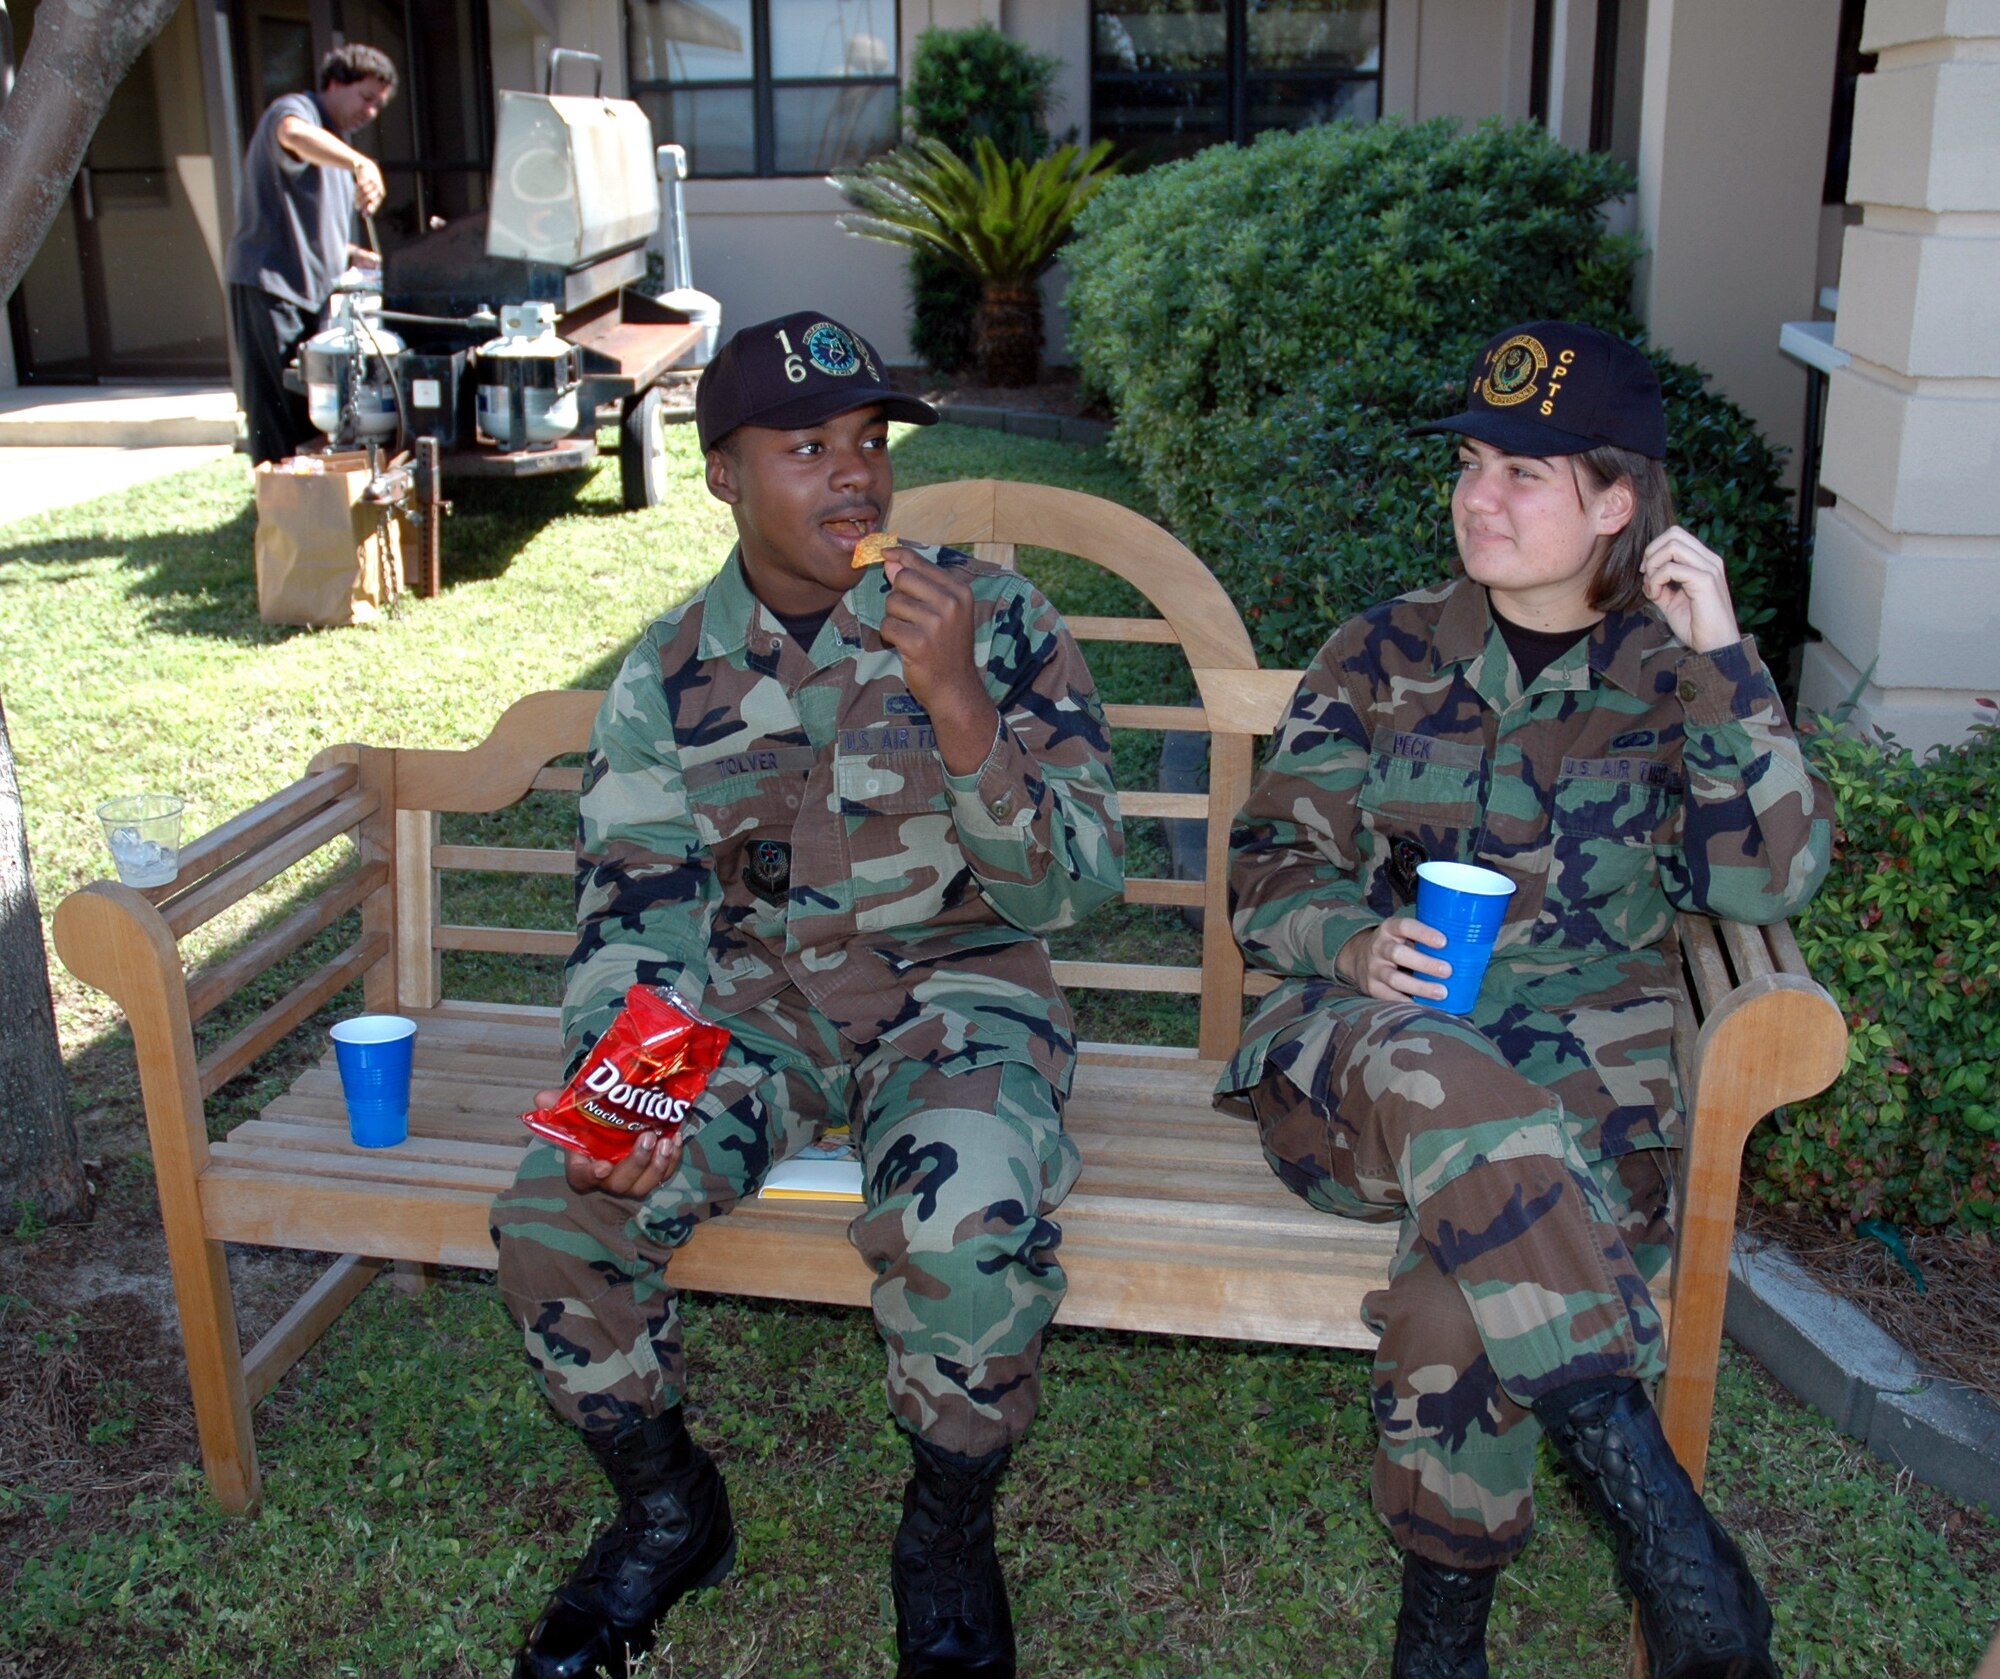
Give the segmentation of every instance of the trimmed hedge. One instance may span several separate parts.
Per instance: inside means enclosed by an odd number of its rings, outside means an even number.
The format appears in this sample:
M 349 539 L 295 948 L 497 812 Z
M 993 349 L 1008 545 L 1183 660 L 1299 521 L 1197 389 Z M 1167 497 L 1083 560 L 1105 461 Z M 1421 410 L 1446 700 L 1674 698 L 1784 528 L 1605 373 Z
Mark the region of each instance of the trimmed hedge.
M 1636 244 L 1606 232 L 1599 207 L 1632 186 L 1628 173 L 1605 156 L 1567 151 L 1531 125 L 1379 122 L 1276 133 L 1111 183 L 1086 212 L 1067 255 L 1069 339 L 1087 381 L 1119 414 L 1112 448 L 1137 469 L 1171 524 L 1231 588 L 1267 661 L 1302 664 L 1336 624 L 1377 599 L 1439 578 L 1455 560 L 1448 511 L 1453 452 L 1445 442 L 1406 440 L 1406 425 L 1456 408 L 1470 357 L 1493 331 L 1516 320 L 1569 317 L 1638 339 L 1628 302 Z M 1660 358 L 1674 443 L 1670 463 L 1687 525 L 1727 557 L 1740 616 L 1777 665 L 1797 635 L 1801 593 L 1778 457 L 1738 408 L 1706 390 L 1699 370 Z
M 1839 1001 L 1851 1033 L 1847 1068 L 1829 1092 L 1781 1114 L 1752 1137 L 1750 1183 L 1757 1196 L 1851 1222 L 1877 1217 L 1898 1224 L 2000 1228 L 2000 834 L 1992 814 L 2000 805 L 2000 723 L 1988 717 L 1965 743 L 1918 761 L 1908 749 L 1826 728 L 1808 738 L 1808 751 L 1836 792 L 1839 824 L 1832 868 L 1825 886 L 1797 923 L 1801 947 L 1815 974 Z

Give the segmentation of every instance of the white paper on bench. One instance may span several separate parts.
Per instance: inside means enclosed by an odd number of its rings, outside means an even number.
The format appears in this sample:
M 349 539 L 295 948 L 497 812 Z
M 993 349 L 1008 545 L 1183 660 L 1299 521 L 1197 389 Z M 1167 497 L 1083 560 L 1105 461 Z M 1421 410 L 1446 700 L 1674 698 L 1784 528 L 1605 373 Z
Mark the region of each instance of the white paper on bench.
M 759 1198 L 863 1200 L 861 1164 L 845 1131 L 831 1132 L 771 1169 L 759 1193 Z

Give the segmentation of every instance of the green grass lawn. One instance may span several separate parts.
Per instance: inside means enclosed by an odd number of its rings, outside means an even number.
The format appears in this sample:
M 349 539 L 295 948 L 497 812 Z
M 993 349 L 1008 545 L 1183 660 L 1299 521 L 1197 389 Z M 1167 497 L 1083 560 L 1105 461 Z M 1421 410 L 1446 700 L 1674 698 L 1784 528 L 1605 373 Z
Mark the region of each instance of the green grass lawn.
M 222 464 L 93 505 L 0 527 L 0 692 L 13 736 L 43 911 L 106 868 L 93 806 L 109 793 L 147 787 L 182 791 L 196 833 L 295 776 L 318 747 L 344 740 L 457 747 L 478 739 L 509 700 L 533 688 L 600 685 L 643 623 L 710 573 L 730 540 L 726 514 L 702 492 L 690 434 L 678 432 L 674 501 L 644 515 L 619 512 L 615 469 L 566 483 L 462 487 L 446 537 L 446 591 L 363 629 L 315 632 L 259 624 L 249 558 L 254 520 L 242 467 Z M 508 1325 L 481 1278 L 457 1275 L 416 1299 L 372 1288 L 257 1414 L 266 1499 L 252 1520 L 221 1518 L 192 1467 L 127 1464 L 142 1490 L 79 1502 L 31 1473 L 0 1481 L 0 1674 L 503 1674 L 515 1638 L 604 1510 L 603 1491 L 579 1446 L 532 1398 Z M 1028 1671 L 1048 1678 L 1386 1674 L 1397 1562 L 1368 1505 L 1367 1359 L 1351 1354 L 1062 1330 L 1048 1344 L 1046 1410 L 1007 1487 L 1002 1534 Z M 727 1470 L 744 1542 L 732 1580 L 678 1610 L 652 1676 L 881 1675 L 893 1670 L 885 1559 L 905 1456 L 885 1419 L 878 1344 L 866 1315 L 712 1298 L 687 1303 L 697 1428 Z M 1944 1675 L 1968 1672 L 2000 1617 L 2000 1527 L 1891 1474 L 1733 1355 L 1724 1365 L 1709 1485 L 1771 1589 L 1787 1675 Z M 1584 1679 L 1618 1672 L 1626 1619 L 1606 1548 L 1559 1477 L 1548 1474 L 1532 1561 L 1504 1577 L 1493 1637 L 1496 1674 Z M 148 1197 L 129 1044 L 112 1008 L 56 968 L 53 975 L 86 1149 L 105 1158 L 110 1200 L 144 1215 Z M 897 441 L 900 482 L 998 474 L 1064 484 L 1144 505 L 1134 485 L 1099 453 L 942 425 Z M 68 1394 L 79 1436 L 110 1456 L 164 1396 L 85 1379 L 23 1385 L 19 1403 Z M 0 1329 L 16 1372 L 74 1366 L 69 1321 L 0 1294 Z M 1154 700 L 1186 691 L 1186 672 L 1165 649 L 1122 649 L 1093 661 L 1111 698 Z M 1131 912 L 1088 931 L 1093 954 L 1188 955 L 1191 937 L 1163 912 Z M 1087 1003 L 1086 1032 L 1188 1041 L 1192 1017 L 1178 1001 Z M 542 926 L 566 918 L 564 882 L 466 889 L 470 912 Z M 1117 587 L 1078 566 L 1031 555 L 1023 563 L 1071 611 L 1117 611 Z M 253 1113 L 312 1046 L 277 1052 L 210 1104 L 217 1130 Z M 563 803 L 548 798 L 476 831 L 564 844 Z M 519 973 L 469 959 L 450 990 L 519 989 Z M 233 940 L 299 884 L 283 878 L 212 937 Z M 1120 775 L 1145 775 L 1158 737 L 1120 740 Z M 28 1229 L 5 1239 L 24 1265 L 48 1238 Z M 1134 855 L 1151 872 L 1160 840 L 1139 832 Z M 554 963 L 531 981 L 554 1000 Z

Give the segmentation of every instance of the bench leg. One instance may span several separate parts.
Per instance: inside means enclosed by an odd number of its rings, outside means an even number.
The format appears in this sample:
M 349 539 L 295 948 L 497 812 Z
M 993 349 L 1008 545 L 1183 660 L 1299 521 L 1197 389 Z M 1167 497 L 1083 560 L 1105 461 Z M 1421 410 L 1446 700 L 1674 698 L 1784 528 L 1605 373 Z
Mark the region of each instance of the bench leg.
M 219 1241 L 170 1243 L 170 1254 L 199 1441 L 206 1476 L 216 1500 L 232 1515 L 253 1512 L 262 1493 L 250 1420 L 250 1403 L 227 1268 L 226 1250 Z
M 1632 1612 L 1626 1673 L 1626 1679 L 1649 1679 L 1650 1668 L 1644 1646 L 1637 1609 Z
M 398 1260 L 393 1262 L 391 1285 L 398 1294 L 406 1298 L 413 1298 L 423 1293 L 435 1282 L 438 1268 L 434 1265 L 416 1261 Z

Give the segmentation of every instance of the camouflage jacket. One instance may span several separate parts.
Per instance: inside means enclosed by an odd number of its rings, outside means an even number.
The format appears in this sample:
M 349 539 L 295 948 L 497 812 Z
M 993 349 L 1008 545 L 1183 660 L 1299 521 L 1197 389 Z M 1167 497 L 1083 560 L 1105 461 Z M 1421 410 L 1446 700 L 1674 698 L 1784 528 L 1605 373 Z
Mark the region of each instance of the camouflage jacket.
M 880 567 L 861 574 L 806 650 L 753 595 L 736 553 L 704 589 L 650 626 L 623 664 L 596 718 L 579 812 L 576 888 L 579 940 L 568 964 L 562 1024 L 571 1069 L 609 1023 L 632 982 L 667 984 L 721 1021 L 792 988 L 857 1045 L 886 1039 L 907 1055 L 954 1069 L 1026 1060 L 1066 1090 L 1075 1034 L 1040 935 L 1073 921 L 1123 886 L 1123 839 L 1109 767 L 1109 733 L 1085 662 L 1053 607 L 1022 578 L 954 550 L 908 545 L 940 565 L 963 567 L 975 594 L 974 654 L 1002 720 L 990 755 L 973 775 L 948 775 L 895 652 L 879 635 L 889 584 Z
M 1684 648 L 1650 607 L 1608 617 L 1524 689 L 1481 587 L 1462 580 L 1385 602 L 1340 627 L 1307 669 L 1232 834 L 1232 927 L 1253 965 L 1288 977 L 1257 1011 L 1221 1088 L 1238 1092 L 1256 1084 L 1274 1038 L 1338 1029 L 1324 1005 L 1360 995 L 1335 975 L 1334 958 L 1352 935 L 1413 909 L 1411 867 L 1422 859 L 1473 861 L 1506 874 L 1517 886 L 1470 1024 L 1513 1045 L 1536 1041 L 1522 1024 L 1541 1016 L 1553 1058 L 1587 1054 L 1618 1105 L 1590 1149 L 1613 1154 L 1674 1139 L 1678 1095 L 1669 1052 L 1679 978 L 1666 941 L 1678 908 L 1761 924 L 1789 917 L 1810 898 L 1829 865 L 1832 795 L 1807 766 L 1752 639 L 1705 655 Z M 1545 1083 L 1560 1073 L 1531 1064 L 1522 1069 Z

